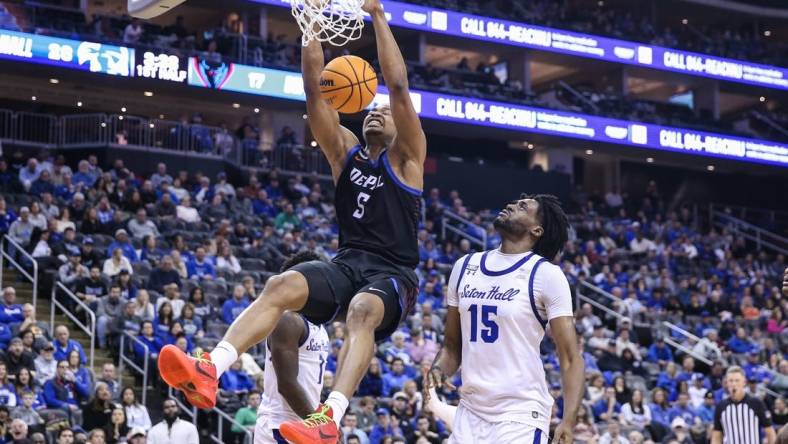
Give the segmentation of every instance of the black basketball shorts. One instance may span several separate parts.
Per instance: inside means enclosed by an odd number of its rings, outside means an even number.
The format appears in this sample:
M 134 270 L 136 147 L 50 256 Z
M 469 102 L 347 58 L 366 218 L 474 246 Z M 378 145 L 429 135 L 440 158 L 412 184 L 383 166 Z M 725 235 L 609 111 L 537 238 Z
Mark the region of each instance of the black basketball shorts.
M 306 278 L 309 290 L 308 302 L 299 312 L 314 324 L 325 324 L 346 314 L 350 303 L 354 296 L 359 293 L 369 293 L 377 295 L 383 301 L 385 310 L 383 319 L 375 332 L 375 341 L 381 342 L 387 339 L 398 327 L 412 310 L 418 293 L 418 281 L 413 270 L 393 264 L 380 256 L 362 250 L 348 249 L 340 252 L 331 262 L 315 261 L 301 263 L 289 269 L 299 272 Z

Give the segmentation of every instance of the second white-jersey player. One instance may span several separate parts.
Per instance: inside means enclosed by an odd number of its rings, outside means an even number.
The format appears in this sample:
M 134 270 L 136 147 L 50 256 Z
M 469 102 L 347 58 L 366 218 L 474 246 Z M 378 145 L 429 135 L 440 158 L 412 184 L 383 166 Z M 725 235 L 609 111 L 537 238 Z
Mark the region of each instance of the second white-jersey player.
M 551 411 L 554 401 L 548 390 L 539 346 L 549 325 L 560 361 L 565 403 L 564 419 L 555 432 L 554 442 L 570 444 L 576 414 L 583 392 L 583 361 L 577 350 L 570 289 L 564 273 L 547 258 L 554 258 L 566 242 L 568 223 L 557 199 L 551 196 L 527 196 L 508 205 L 495 220 L 495 226 L 503 239 L 500 249 L 466 255 L 455 264 L 448 285 L 446 332 L 444 346 L 436 359 L 430 374 L 430 383 L 437 386 L 460 369 L 463 386 L 460 391 L 460 403 L 455 415 L 450 443 L 502 443 L 547 444 L 549 435 Z
M 264 390 L 261 403 L 258 409 L 258 417 L 255 429 L 255 444 L 287 443 L 278 432 L 280 424 L 289 421 L 297 421 L 314 411 L 320 400 L 326 363 L 330 350 L 329 338 L 324 326 L 312 324 L 300 315 L 286 312 L 267 342 L 267 361 L 264 370 Z M 283 323 L 295 324 L 284 328 L 277 334 Z M 297 348 L 293 349 L 292 341 L 299 341 Z M 298 334 L 300 321 L 302 334 Z M 292 371 L 297 365 L 297 372 Z

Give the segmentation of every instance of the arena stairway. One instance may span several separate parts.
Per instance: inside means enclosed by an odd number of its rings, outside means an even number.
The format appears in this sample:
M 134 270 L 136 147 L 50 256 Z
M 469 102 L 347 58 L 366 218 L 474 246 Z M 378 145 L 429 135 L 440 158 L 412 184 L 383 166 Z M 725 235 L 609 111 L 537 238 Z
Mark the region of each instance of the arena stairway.
M 3 286 L 13 286 L 16 290 L 18 304 L 32 303 L 32 285 L 14 269 L 2 269 L 3 277 Z M 50 335 L 52 335 L 55 326 L 62 324 L 69 328 L 71 338 L 79 342 L 88 355 L 90 348 L 90 337 L 59 310 L 55 318 L 55 325 L 50 325 Z M 36 306 L 36 319 L 49 323 L 51 314 L 51 303 L 50 294 L 43 294 L 39 289 L 39 295 Z M 93 372 L 94 376 L 100 376 L 103 365 L 108 362 L 117 363 L 107 350 L 100 349 L 96 346 L 95 351 Z M 127 368 L 123 375 L 120 375 L 122 385 L 135 387 L 140 395 L 134 376 Z

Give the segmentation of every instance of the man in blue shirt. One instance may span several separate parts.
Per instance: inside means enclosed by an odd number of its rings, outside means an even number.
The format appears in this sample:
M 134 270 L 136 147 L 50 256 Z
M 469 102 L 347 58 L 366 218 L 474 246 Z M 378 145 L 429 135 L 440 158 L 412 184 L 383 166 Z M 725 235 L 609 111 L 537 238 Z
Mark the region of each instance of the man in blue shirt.
M 383 396 L 391 396 L 394 392 L 402 390 L 404 385 L 410 378 L 405 373 L 405 366 L 403 360 L 400 358 L 395 358 L 391 364 L 391 371 L 383 376 Z
M 8 325 L 12 327 L 21 323 L 24 319 L 22 309 L 22 305 L 16 303 L 16 290 L 10 286 L 3 289 L 3 301 L 0 305 L 0 322 Z
M 15 212 L 10 208 L 7 207 L 5 199 L 0 195 L 0 235 L 3 235 L 7 233 L 12 223 L 16 220 L 17 216 Z
M 755 350 L 755 345 L 747 338 L 747 334 L 744 328 L 740 327 L 736 330 L 736 335 L 728 341 L 728 348 L 734 353 L 739 354 L 743 354 Z
M 603 397 L 592 406 L 594 417 L 597 421 L 608 421 L 621 412 L 621 404 L 616 399 L 616 393 L 614 387 L 606 387 Z
M 381 444 L 386 436 L 403 436 L 401 429 L 392 425 L 390 415 L 388 410 L 384 408 L 379 408 L 377 411 L 377 415 L 378 421 L 372 429 L 369 436 L 370 444 Z
M 189 278 L 194 279 L 214 279 L 216 275 L 214 266 L 211 260 L 207 257 L 205 248 L 201 246 L 196 249 L 194 258 L 187 264 L 187 270 Z
M 58 360 L 56 376 L 45 383 L 43 388 L 44 398 L 48 408 L 55 409 L 60 409 L 66 411 L 69 415 L 79 410 L 79 405 L 90 397 L 90 393 L 81 384 L 76 384 L 74 375 L 69 368 L 69 363 L 65 360 Z
M 138 262 L 136 251 L 129 240 L 127 231 L 123 228 L 116 230 L 115 235 L 116 240 L 109 245 L 107 251 L 107 256 L 111 258 L 113 250 L 119 248 L 123 251 L 123 255 L 132 263 Z
M 55 340 L 53 344 L 55 348 L 54 357 L 57 361 L 68 360 L 69 355 L 73 350 L 77 350 L 80 356 L 80 360 L 83 365 L 87 363 L 87 359 L 84 351 L 81 345 L 76 341 L 70 339 L 70 333 L 68 329 L 65 325 L 60 325 L 55 328 Z
M 669 410 L 669 417 L 671 421 L 677 417 L 681 417 L 685 420 L 687 424 L 691 426 L 695 424 L 696 413 L 689 403 L 690 399 L 688 393 L 680 393 L 676 402 L 673 408 Z
M 646 358 L 648 362 L 657 363 L 662 367 L 674 359 L 673 354 L 669 347 L 664 343 L 664 338 L 660 334 L 656 339 L 655 343 L 650 346 Z
M 233 290 L 232 297 L 225 302 L 222 307 L 222 318 L 225 323 L 229 325 L 233 323 L 238 316 L 250 305 L 250 301 L 245 295 L 244 287 L 241 285 L 236 285 Z

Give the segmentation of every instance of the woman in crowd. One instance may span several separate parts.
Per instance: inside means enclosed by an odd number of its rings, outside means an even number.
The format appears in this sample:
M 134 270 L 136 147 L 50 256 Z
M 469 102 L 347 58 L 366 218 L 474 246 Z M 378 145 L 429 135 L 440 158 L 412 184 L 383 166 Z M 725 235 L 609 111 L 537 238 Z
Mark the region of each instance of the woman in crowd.
M 80 232 L 86 235 L 90 235 L 100 233 L 102 233 L 103 229 L 98 219 L 98 215 L 96 207 L 90 207 L 85 213 L 82 221 L 80 227 Z
M 206 302 L 204 292 L 201 287 L 196 287 L 192 289 L 189 300 L 194 309 L 195 317 L 199 317 L 204 322 L 213 319 L 215 311 L 215 307 Z
M 109 423 L 112 411 L 114 407 L 110 390 L 106 383 L 101 382 L 97 382 L 92 399 L 82 406 L 83 412 L 83 420 L 82 425 L 83 429 L 88 430 L 102 427 Z
M 204 335 L 202 319 L 195 314 L 195 306 L 191 303 L 187 303 L 182 310 L 180 320 L 179 320 L 183 327 L 183 332 L 190 341 L 194 339 L 201 339 Z
M 119 286 L 121 290 L 121 297 L 127 300 L 131 300 L 135 298 L 137 291 L 137 287 L 133 283 L 130 274 L 120 272 L 116 277 L 115 284 Z
M 75 384 L 83 388 L 84 392 L 90 393 L 93 383 L 93 375 L 91 370 L 82 366 L 80 354 L 78 350 L 74 349 L 68 355 L 69 368 L 73 373 L 75 377 Z
M 232 250 L 228 242 L 224 241 L 219 244 L 216 260 L 216 271 L 225 270 L 234 273 L 241 273 L 241 266 L 237 258 L 232 254 Z
M 129 428 L 139 427 L 146 431 L 150 429 L 152 426 L 151 420 L 147 408 L 137 400 L 135 390 L 131 387 L 127 387 L 122 390 L 121 397 L 121 401 L 127 420 L 127 424 Z
M 64 207 L 61 214 L 59 219 L 57 219 L 56 224 L 56 231 L 59 233 L 63 233 L 68 227 L 76 231 L 76 227 L 75 223 L 71 219 L 71 213 L 68 207 Z
M 119 274 L 121 270 L 127 270 L 129 274 L 133 274 L 133 270 L 130 261 L 124 256 L 121 248 L 115 248 L 112 252 L 111 257 L 105 260 L 103 266 L 103 274 L 112 278 L 113 278 Z
M 135 308 L 134 314 L 144 321 L 153 321 L 155 318 L 155 310 L 153 305 L 150 300 L 150 296 L 147 290 L 141 289 L 137 291 L 136 297 L 133 301 Z
M 110 421 L 104 426 L 105 438 L 107 444 L 116 444 L 125 442 L 129 429 L 127 422 L 124 408 L 120 406 L 116 406 L 111 413 Z
M 159 308 L 156 318 L 154 320 L 155 334 L 163 340 L 166 338 L 170 331 L 170 329 L 175 322 L 174 314 L 172 306 L 169 302 L 163 302 Z
M 141 250 L 140 259 L 143 261 L 148 261 L 152 267 L 156 267 L 161 259 L 166 253 L 165 251 L 158 247 L 156 237 L 152 235 L 148 235 L 143 238 L 143 246 Z
M 579 442 L 591 444 L 596 444 L 600 436 L 597 428 L 593 422 L 593 418 L 589 415 L 588 408 L 582 405 L 577 412 L 576 424 L 573 430 L 575 442 Z

